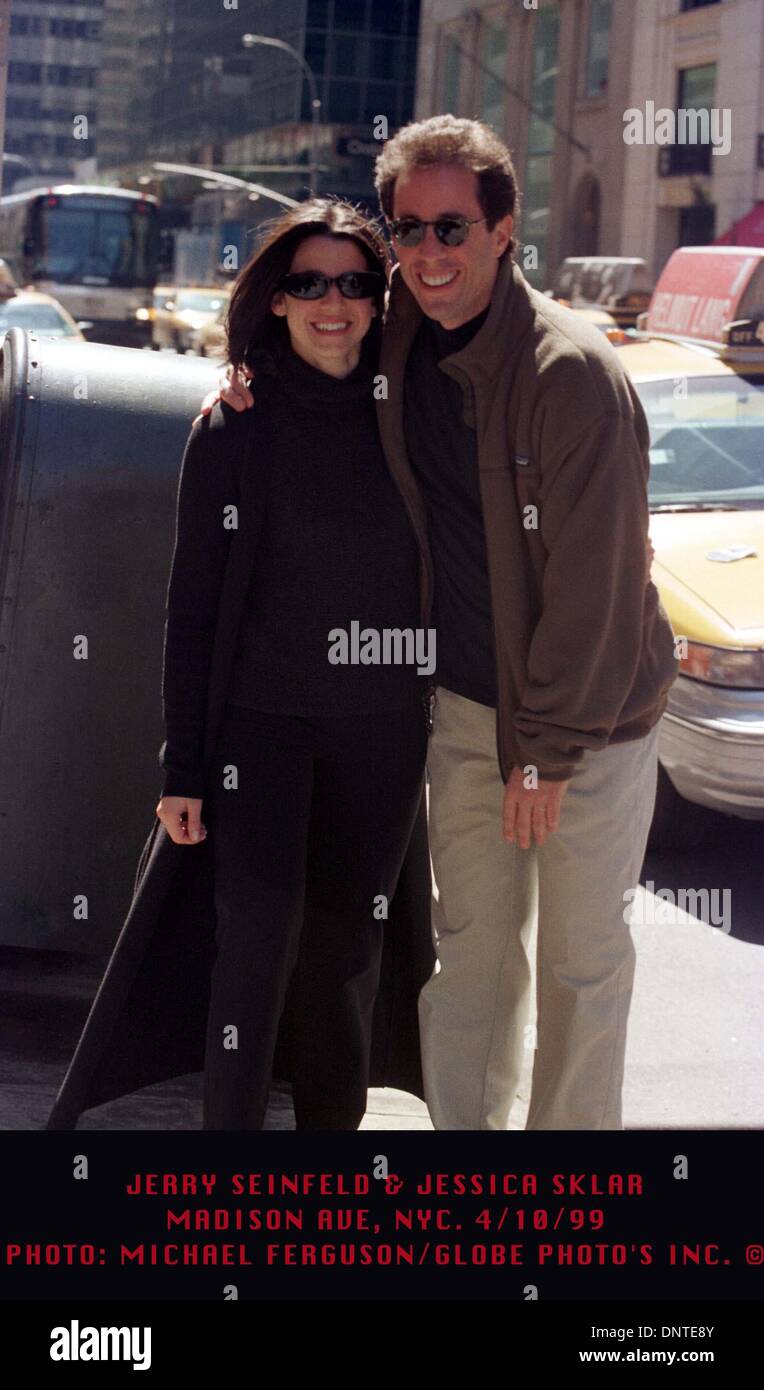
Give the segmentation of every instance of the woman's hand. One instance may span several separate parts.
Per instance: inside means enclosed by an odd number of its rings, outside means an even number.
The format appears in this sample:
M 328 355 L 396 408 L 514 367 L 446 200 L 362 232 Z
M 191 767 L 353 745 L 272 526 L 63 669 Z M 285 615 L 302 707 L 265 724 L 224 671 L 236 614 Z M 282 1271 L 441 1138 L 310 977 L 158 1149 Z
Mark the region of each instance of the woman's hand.
M 172 840 L 179 844 L 191 844 L 201 842 L 205 839 L 207 832 L 200 819 L 202 803 L 202 799 L 179 796 L 166 796 L 160 799 L 156 809 L 157 816 L 166 828 Z
M 235 369 L 230 365 L 220 374 L 218 388 L 205 396 L 201 404 L 200 413 L 192 423 L 195 424 L 211 411 L 214 405 L 221 399 L 234 409 L 240 412 L 254 405 L 254 398 L 247 384 L 248 379 L 242 367 Z

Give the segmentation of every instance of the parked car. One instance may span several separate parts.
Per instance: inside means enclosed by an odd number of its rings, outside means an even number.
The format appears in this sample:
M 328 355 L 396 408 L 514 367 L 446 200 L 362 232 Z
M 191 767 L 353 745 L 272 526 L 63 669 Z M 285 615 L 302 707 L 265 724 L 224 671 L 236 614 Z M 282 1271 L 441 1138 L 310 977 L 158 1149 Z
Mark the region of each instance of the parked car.
M 612 324 L 624 328 L 634 326 L 638 314 L 646 309 L 650 303 L 652 288 L 652 278 L 645 261 L 640 258 L 599 256 L 595 257 L 568 257 L 561 264 L 549 294 L 575 310 L 600 312 L 608 315 Z
M 641 333 L 614 334 L 621 359 L 637 389 L 649 423 L 651 537 L 655 552 L 652 575 L 677 637 L 680 668 L 661 727 L 659 788 L 651 841 L 654 846 L 687 844 L 693 839 L 693 820 L 685 803 L 693 803 L 745 819 L 764 820 L 764 302 L 760 318 L 736 318 L 740 306 L 759 304 L 757 284 L 764 286 L 764 248 L 717 247 L 682 249 L 660 278 Z M 656 316 L 662 328 L 658 333 L 650 323 Z M 693 300 L 693 315 L 688 321 L 688 298 Z
M 0 292 L 0 337 L 4 336 L 8 329 L 15 326 L 41 334 L 74 341 L 86 341 L 82 328 L 91 326 L 88 321 L 76 322 L 63 305 L 51 296 L 32 290 L 17 290 L 12 295 L 4 298 Z
M 149 311 L 152 322 L 152 347 L 157 350 L 169 348 L 181 353 L 196 351 L 196 335 L 199 329 L 215 317 L 222 308 L 226 308 L 230 294 L 230 287 L 185 287 L 159 286 L 155 289 L 153 306 Z
M 199 328 L 195 336 L 194 349 L 200 356 L 214 358 L 224 361 L 226 353 L 226 340 L 225 320 L 228 310 L 229 302 L 227 297 L 225 302 L 218 311 L 214 318 L 210 320 Z
M 594 308 L 581 308 L 575 309 L 576 314 L 592 324 L 601 331 L 611 335 L 614 330 L 618 330 L 618 324 L 613 315 L 605 310 Z M 561 303 L 568 303 L 564 300 L 560 300 Z
M 11 297 L 16 293 L 18 287 L 12 272 L 5 259 L 0 258 L 0 301 L 6 298 Z

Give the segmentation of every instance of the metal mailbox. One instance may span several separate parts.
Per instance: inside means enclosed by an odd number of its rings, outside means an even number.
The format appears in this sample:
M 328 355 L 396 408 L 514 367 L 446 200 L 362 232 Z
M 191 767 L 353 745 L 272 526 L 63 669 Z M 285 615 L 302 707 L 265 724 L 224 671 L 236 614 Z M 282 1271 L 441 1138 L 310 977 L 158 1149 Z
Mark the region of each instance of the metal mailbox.
M 164 736 L 161 712 L 161 669 L 166 597 L 174 536 L 177 485 L 183 449 L 202 397 L 216 382 L 220 366 L 207 361 L 92 343 L 68 343 L 12 328 L 0 347 L 0 934 L 1 944 L 102 953 L 113 944 L 129 904 L 136 864 L 163 782 L 157 756 Z

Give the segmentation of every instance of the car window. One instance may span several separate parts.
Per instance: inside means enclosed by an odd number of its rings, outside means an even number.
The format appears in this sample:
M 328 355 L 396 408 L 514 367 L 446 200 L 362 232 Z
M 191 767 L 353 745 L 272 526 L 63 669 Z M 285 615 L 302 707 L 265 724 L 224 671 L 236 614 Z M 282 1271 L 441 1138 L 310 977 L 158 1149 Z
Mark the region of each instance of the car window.
M 0 331 L 15 326 L 57 336 L 77 336 L 77 331 L 57 310 L 53 305 L 43 304 L 21 303 L 12 300 L 0 303 Z
M 636 385 L 650 428 L 650 461 L 649 494 L 650 505 L 712 504 L 759 508 L 764 502 L 764 378 L 736 376 L 727 378 L 675 378 Z

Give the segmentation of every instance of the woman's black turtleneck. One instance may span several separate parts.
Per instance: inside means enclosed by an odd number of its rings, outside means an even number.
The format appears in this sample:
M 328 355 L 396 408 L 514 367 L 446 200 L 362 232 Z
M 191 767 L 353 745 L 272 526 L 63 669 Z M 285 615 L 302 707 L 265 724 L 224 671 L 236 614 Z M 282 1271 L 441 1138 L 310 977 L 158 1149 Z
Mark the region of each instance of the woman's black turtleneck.
M 359 624 L 357 632 L 419 627 L 418 550 L 404 505 L 389 472 L 378 435 L 374 394 L 376 354 L 367 337 L 357 367 L 343 380 L 331 376 L 308 364 L 287 343 L 276 356 L 277 378 L 269 397 L 270 435 L 276 441 L 262 530 L 241 625 L 228 694 L 228 702 L 256 709 L 303 715 L 339 715 L 400 704 L 425 685 L 414 664 L 333 664 L 329 659 L 332 630 L 341 629 L 351 638 L 353 622 Z

